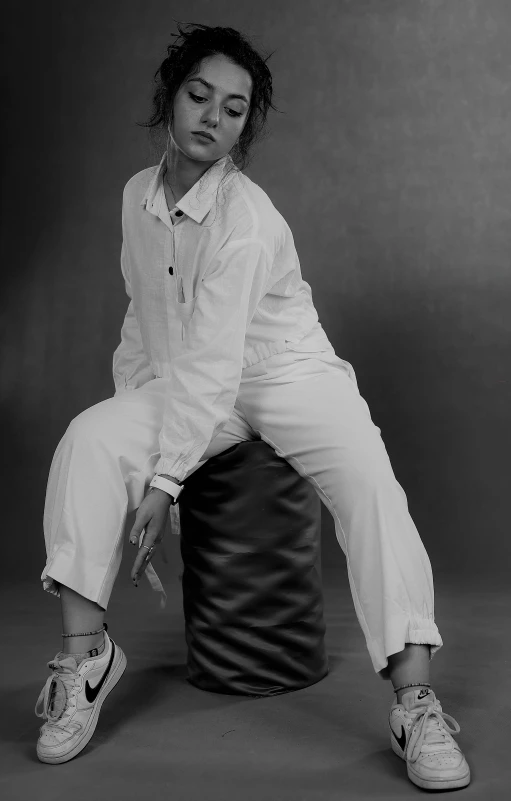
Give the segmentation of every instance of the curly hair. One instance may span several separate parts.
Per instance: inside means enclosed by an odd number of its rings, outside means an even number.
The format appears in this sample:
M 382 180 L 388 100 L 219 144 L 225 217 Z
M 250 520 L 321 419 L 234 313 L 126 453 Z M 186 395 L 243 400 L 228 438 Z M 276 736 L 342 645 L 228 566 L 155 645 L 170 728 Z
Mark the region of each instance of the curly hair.
M 152 113 L 149 119 L 140 125 L 155 130 L 165 130 L 172 123 L 174 99 L 178 90 L 185 80 L 198 74 L 202 59 L 214 55 L 221 54 L 247 71 L 252 79 L 252 94 L 249 113 L 241 135 L 229 154 L 238 170 L 242 170 L 249 164 L 251 147 L 266 135 L 266 120 L 270 108 L 279 111 L 272 103 L 272 75 L 266 63 L 273 53 L 264 60 L 246 36 L 229 27 L 211 27 L 199 24 L 177 22 L 178 33 L 171 34 L 176 40 L 167 47 L 167 56 L 159 67 L 154 76 L 156 86 L 152 103 Z

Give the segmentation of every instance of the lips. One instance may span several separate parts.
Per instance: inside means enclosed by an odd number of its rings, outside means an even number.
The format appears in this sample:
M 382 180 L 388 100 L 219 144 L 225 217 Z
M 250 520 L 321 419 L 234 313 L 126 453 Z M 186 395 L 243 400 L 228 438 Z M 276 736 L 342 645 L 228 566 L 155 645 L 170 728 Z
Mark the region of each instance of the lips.
M 206 132 L 202 131 L 194 131 L 193 134 L 201 136 L 201 137 L 210 141 L 215 141 L 212 135 Z

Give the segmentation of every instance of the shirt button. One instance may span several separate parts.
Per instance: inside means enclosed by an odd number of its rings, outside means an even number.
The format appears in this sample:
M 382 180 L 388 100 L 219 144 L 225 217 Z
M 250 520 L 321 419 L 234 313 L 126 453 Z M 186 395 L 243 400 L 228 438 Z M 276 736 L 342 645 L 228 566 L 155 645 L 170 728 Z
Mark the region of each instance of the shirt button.
M 169 266 L 168 271 L 170 275 L 173 275 L 173 267 L 171 266 Z
M 183 215 L 183 211 L 179 210 L 176 212 L 176 216 L 179 217 Z

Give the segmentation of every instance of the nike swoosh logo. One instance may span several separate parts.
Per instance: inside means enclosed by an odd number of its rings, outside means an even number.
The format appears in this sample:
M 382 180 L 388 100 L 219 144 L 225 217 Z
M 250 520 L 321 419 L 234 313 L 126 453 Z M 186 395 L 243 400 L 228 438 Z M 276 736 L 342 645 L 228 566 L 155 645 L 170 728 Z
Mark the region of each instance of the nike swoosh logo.
M 115 649 L 115 645 L 112 640 L 112 651 L 110 659 L 107 667 L 101 679 L 97 685 L 93 689 L 87 680 L 85 686 L 85 694 L 86 698 L 89 703 L 93 703 L 95 700 L 108 676 L 114 659 Z
M 403 726 L 401 726 L 401 735 L 398 737 L 394 731 L 391 726 L 391 731 L 400 747 L 403 751 L 405 750 L 406 742 L 406 734 L 405 730 Z

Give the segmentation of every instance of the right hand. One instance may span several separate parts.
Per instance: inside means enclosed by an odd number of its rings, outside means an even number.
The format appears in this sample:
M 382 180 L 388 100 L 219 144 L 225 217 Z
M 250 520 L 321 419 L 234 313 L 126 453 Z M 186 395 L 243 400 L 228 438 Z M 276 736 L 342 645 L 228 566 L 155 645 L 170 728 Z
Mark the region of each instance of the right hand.
M 143 530 L 146 529 L 131 571 L 131 577 L 136 586 L 138 586 L 138 579 L 144 572 L 152 557 L 154 551 L 149 552 L 148 548 L 155 546 L 163 540 L 171 499 L 168 493 L 156 488 L 151 488 L 150 492 L 145 496 L 136 513 L 136 519 L 129 536 L 130 543 L 137 546 Z

